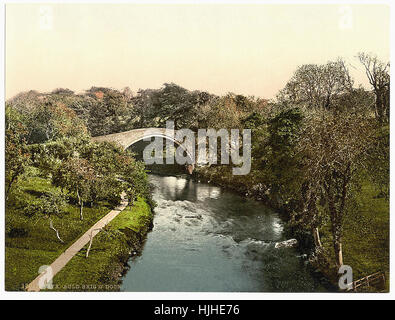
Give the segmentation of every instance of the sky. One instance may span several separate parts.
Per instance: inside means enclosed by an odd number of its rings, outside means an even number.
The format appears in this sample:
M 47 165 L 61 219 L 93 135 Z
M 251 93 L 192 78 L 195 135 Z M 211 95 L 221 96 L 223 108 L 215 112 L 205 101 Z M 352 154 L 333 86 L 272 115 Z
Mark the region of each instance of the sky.
M 140 88 L 158 88 L 164 83 L 173 82 L 191 90 L 204 90 L 220 95 L 229 92 L 266 98 L 273 98 L 279 90 L 283 88 L 298 66 L 310 63 L 323 63 L 341 56 L 351 65 L 351 72 L 357 83 L 368 86 L 364 72 L 355 56 L 361 51 L 374 53 L 382 60 L 389 61 L 390 37 L 389 5 L 329 5 L 207 4 L 52 4 L 6 4 L 6 100 L 22 91 L 33 90 L 48 92 L 60 87 L 80 92 L 94 86 L 102 86 L 120 89 L 128 86 L 135 92 Z

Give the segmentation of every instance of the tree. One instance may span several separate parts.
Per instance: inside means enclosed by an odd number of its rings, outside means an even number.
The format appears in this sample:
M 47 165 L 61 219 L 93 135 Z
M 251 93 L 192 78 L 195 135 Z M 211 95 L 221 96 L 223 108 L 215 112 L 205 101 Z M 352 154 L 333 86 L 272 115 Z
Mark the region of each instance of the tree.
M 131 89 L 129 88 L 131 87 L 126 86 L 128 87 L 124 87 L 124 90 L 123 88 L 122 93 L 126 100 L 129 101 L 132 99 L 133 95 L 133 93 Z
M 165 127 L 168 120 L 174 121 L 175 125 L 175 129 L 188 128 L 194 129 L 198 128 L 199 119 L 201 107 L 210 101 L 214 96 L 206 92 L 198 91 L 190 91 L 173 83 L 165 83 L 161 89 L 152 89 L 140 90 L 135 97 L 132 98 L 133 109 L 133 117 L 130 118 L 129 126 L 138 127 Z
M 74 111 L 66 106 L 63 102 L 57 101 L 52 101 L 50 97 L 44 100 L 27 110 L 23 110 L 23 119 L 27 129 L 28 129 L 27 138 L 27 143 L 31 144 L 34 143 L 40 143 L 48 141 L 52 141 L 60 138 L 73 136 L 78 138 L 87 134 L 87 130 L 82 120 L 78 118 Z
M 317 206 L 321 203 L 324 213 L 330 218 L 336 266 L 343 265 L 342 237 L 343 233 L 343 220 L 347 211 L 346 206 L 352 194 L 352 188 L 356 183 L 355 177 L 360 170 L 365 167 L 369 149 L 374 138 L 374 132 L 371 121 L 361 116 L 357 117 L 348 113 L 336 114 L 323 112 L 311 113 L 306 120 L 306 124 L 298 146 L 298 151 L 302 156 L 303 179 L 305 187 L 303 200 L 306 202 L 308 219 L 319 221 Z
M 93 168 L 90 164 L 88 160 L 76 157 L 72 157 L 66 161 L 61 162 L 59 166 L 52 176 L 52 180 L 55 185 L 67 190 L 71 193 L 75 193 L 78 199 L 78 203 L 80 207 L 80 220 L 83 220 L 83 211 L 84 203 L 90 199 L 92 187 L 95 182 L 97 178 Z
M 241 123 L 243 119 L 247 116 L 248 112 L 245 111 L 245 107 L 247 103 L 247 98 L 244 99 L 239 96 L 230 93 L 225 96 L 217 98 L 211 100 L 202 107 L 200 113 L 199 118 L 199 126 L 203 128 L 226 129 L 232 129 L 241 128 Z
M 131 206 L 138 195 L 150 201 L 150 192 L 148 178 L 145 170 L 145 166 L 143 162 L 135 160 L 131 152 L 114 143 L 104 142 L 101 143 L 94 143 L 86 146 L 81 153 L 81 157 L 88 159 L 96 172 L 97 178 L 93 186 L 92 195 L 95 199 L 103 198 L 107 199 L 114 203 L 118 203 L 121 198 L 121 194 L 125 192 Z
M 351 77 L 344 61 L 340 59 L 334 61 L 330 61 L 323 65 L 309 64 L 303 65 L 298 68 L 283 90 L 280 91 L 278 98 L 282 103 L 290 102 L 294 104 L 303 105 L 309 108 L 319 108 L 328 109 L 332 108 L 335 99 L 347 92 L 351 91 L 353 86 L 353 81 Z
M 263 115 L 257 112 L 251 112 L 246 118 L 242 120 L 242 126 L 245 128 L 251 129 L 252 135 L 252 139 L 251 151 L 252 159 L 259 162 L 263 161 L 266 152 L 265 148 L 265 144 L 267 139 L 268 134 L 267 129 L 268 125 L 267 120 Z
M 55 231 L 57 239 L 62 243 L 65 243 L 61 238 L 58 230 L 54 227 L 53 223 L 52 216 L 56 215 L 60 215 L 66 203 L 66 200 L 63 194 L 58 192 L 48 192 L 43 194 L 40 198 L 37 199 L 26 208 L 26 212 L 30 215 L 34 215 L 38 213 L 44 215 L 48 218 L 49 222 L 49 228 L 54 231 Z
M 333 102 L 333 108 L 335 112 L 349 112 L 358 115 L 363 114 L 367 117 L 369 117 L 371 113 L 372 105 L 374 105 L 375 98 L 373 93 L 371 91 L 367 90 L 360 86 L 342 94 L 337 97 Z
M 123 131 L 125 125 L 129 119 L 130 114 L 126 97 L 122 93 L 114 89 L 93 87 L 87 91 L 86 96 L 94 99 L 94 102 L 89 110 L 89 113 L 87 121 L 89 130 L 92 136 L 98 136 Z
M 26 168 L 30 163 L 30 155 L 27 150 L 25 137 L 27 133 L 26 127 L 21 120 L 21 117 L 19 113 L 8 105 L 6 108 L 6 119 L 5 142 L 5 165 L 6 187 L 6 200 L 7 200 L 12 186 L 14 185 L 20 176 L 24 173 Z
M 125 191 L 132 205 L 134 199 L 139 195 L 151 202 L 148 179 L 145 170 L 144 164 L 135 160 L 130 152 L 125 150 L 120 146 L 114 143 L 104 142 L 96 142 L 82 141 L 79 143 L 71 139 L 64 139 L 45 145 L 45 151 L 41 153 L 39 163 L 43 163 L 42 167 L 50 167 L 52 172 L 52 180 L 53 184 L 67 190 L 72 193 L 77 197 L 80 208 L 80 218 L 83 219 L 83 210 L 84 204 L 88 203 L 92 204 L 104 199 L 113 204 L 118 204 L 121 199 L 121 194 Z
M 52 91 L 52 94 L 67 95 L 74 95 L 74 91 L 71 90 L 67 88 L 57 88 Z
M 91 201 L 96 202 L 100 199 L 106 199 L 111 203 L 115 204 L 119 203 L 123 189 L 122 188 L 122 180 L 119 156 L 127 153 L 122 148 L 114 143 L 104 142 L 99 143 L 91 143 L 83 144 L 79 150 L 80 157 L 81 157 L 89 161 L 95 171 L 96 177 L 95 183 L 92 185 L 91 192 Z
M 153 207 L 155 205 L 152 199 L 150 186 L 148 181 L 148 177 L 146 172 L 144 163 L 137 161 L 129 155 L 120 155 L 118 158 L 118 162 L 120 166 L 120 173 L 122 178 L 123 184 L 123 189 L 126 195 L 129 200 L 129 204 L 132 205 L 139 195 L 140 196 L 146 199 L 149 204 Z
M 58 139 L 57 140 L 39 144 L 33 144 L 28 146 L 28 149 L 32 156 L 31 156 L 33 165 L 40 169 L 41 173 L 45 176 L 48 176 L 52 174 L 52 172 L 56 171 L 61 162 L 67 162 L 71 158 L 78 154 L 82 148 L 91 143 L 90 138 L 86 136 L 80 138 L 70 137 L 66 137 Z
M 389 121 L 390 96 L 390 77 L 389 73 L 390 65 L 388 61 L 388 63 L 382 62 L 375 56 L 371 54 L 359 53 L 358 57 L 365 69 L 366 74 L 370 84 L 372 85 L 375 96 L 375 114 L 380 123 Z
M 45 94 L 42 94 L 34 90 L 30 90 L 30 91 L 20 93 L 8 100 L 7 103 L 10 107 L 11 106 L 16 109 L 19 113 L 23 115 L 30 112 L 35 108 L 42 103 L 46 96 Z
M 265 183 L 268 184 L 272 196 L 280 200 L 280 205 L 287 205 L 291 199 L 295 198 L 295 193 L 297 193 L 300 182 L 300 171 L 298 158 L 299 156 L 296 149 L 300 136 L 304 116 L 302 112 L 299 108 L 293 108 L 281 112 L 269 120 L 268 129 L 268 134 L 266 150 L 266 160 L 264 164 L 265 176 Z

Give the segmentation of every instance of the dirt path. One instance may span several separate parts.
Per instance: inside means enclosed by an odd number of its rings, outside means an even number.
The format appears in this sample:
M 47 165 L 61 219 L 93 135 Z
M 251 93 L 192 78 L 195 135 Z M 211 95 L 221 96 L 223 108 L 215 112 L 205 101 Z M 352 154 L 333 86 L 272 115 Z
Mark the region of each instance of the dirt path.
M 122 211 L 125 209 L 129 201 L 123 200 L 119 206 L 115 208 L 111 211 L 105 216 L 97 222 L 77 240 L 65 251 L 43 272 L 38 276 L 27 286 L 26 291 L 40 291 L 40 289 L 44 288 L 45 284 L 52 280 L 55 275 L 72 259 L 74 255 L 78 253 L 90 240 L 91 234 L 94 237 L 101 231 L 97 229 L 103 228 L 106 225 L 113 219 Z

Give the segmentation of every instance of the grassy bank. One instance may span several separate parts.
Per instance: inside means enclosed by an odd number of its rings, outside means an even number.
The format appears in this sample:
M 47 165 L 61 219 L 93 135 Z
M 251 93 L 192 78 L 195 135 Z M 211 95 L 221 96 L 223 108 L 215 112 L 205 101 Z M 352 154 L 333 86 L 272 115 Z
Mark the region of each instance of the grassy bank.
M 88 245 L 77 254 L 72 259 L 54 278 L 53 283 L 54 287 L 53 290 L 62 291 L 115 291 L 119 290 L 119 279 L 125 269 L 125 265 L 129 257 L 139 253 L 141 246 L 146 235 L 150 228 L 152 220 L 152 213 L 150 208 L 144 199 L 140 198 L 131 206 L 129 206 L 110 222 L 106 229 L 98 234 L 93 240 L 91 249 L 88 258 L 86 258 L 86 252 Z
M 48 179 L 40 177 L 34 168 L 29 168 L 28 178 L 20 180 L 7 201 L 6 214 L 5 257 L 5 289 L 9 291 L 24 290 L 25 285 L 31 282 L 38 274 L 40 266 L 51 264 L 55 259 L 96 222 L 111 210 L 112 206 L 106 202 L 100 202 L 97 206 L 84 208 L 84 221 L 79 220 L 79 206 L 68 203 L 60 216 L 53 216 L 53 225 L 57 228 L 64 243 L 57 240 L 55 232 L 49 228 L 49 220 L 41 215 L 26 216 L 26 206 L 46 192 L 55 190 Z M 112 222 L 117 230 L 125 229 L 130 223 L 130 230 L 134 230 L 143 234 L 148 229 L 146 221 L 151 214 L 149 207 L 142 198 L 138 200 L 134 208 L 123 211 L 122 216 L 129 213 L 133 218 L 116 219 Z M 99 240 L 92 245 L 92 252 L 89 258 L 95 259 L 97 252 L 103 252 L 107 256 L 113 255 L 113 250 L 118 250 L 120 243 L 128 245 L 128 241 L 109 241 L 104 243 L 112 244 L 107 247 L 98 248 Z M 104 235 L 116 239 L 122 239 L 120 230 L 117 234 L 107 233 Z

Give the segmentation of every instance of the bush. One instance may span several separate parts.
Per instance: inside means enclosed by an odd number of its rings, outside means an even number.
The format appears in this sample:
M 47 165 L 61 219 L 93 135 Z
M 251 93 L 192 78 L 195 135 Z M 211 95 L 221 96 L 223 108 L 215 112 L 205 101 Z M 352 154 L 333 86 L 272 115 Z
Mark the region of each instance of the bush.
M 302 228 L 298 226 L 296 227 L 289 222 L 285 224 L 284 230 L 284 234 L 285 234 L 287 238 L 294 238 L 298 241 L 298 245 L 300 249 L 302 252 L 311 253 L 314 249 L 315 248 L 313 235 L 312 234 L 309 230 Z
M 44 214 L 49 216 L 53 214 L 60 214 L 65 206 L 66 204 L 66 197 L 62 193 L 58 192 L 46 192 L 39 198 L 35 199 L 28 204 L 25 211 L 28 216 L 33 216 L 37 214 Z

